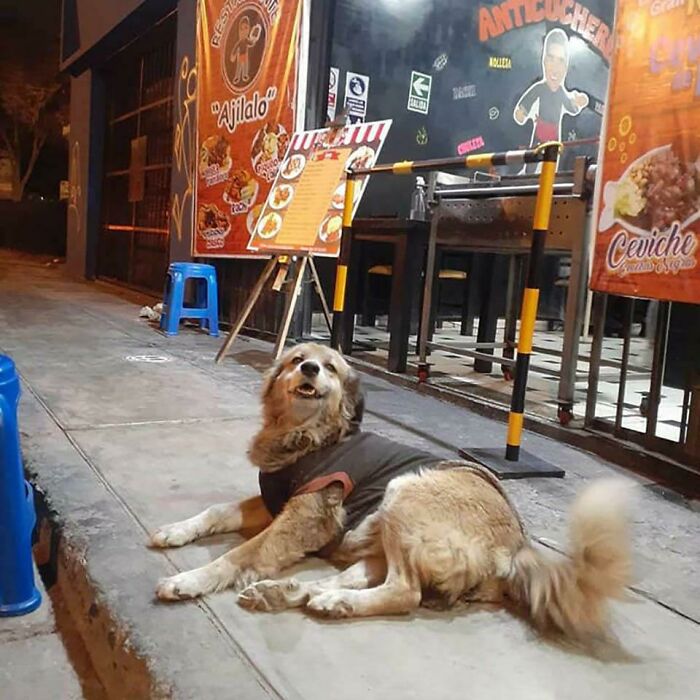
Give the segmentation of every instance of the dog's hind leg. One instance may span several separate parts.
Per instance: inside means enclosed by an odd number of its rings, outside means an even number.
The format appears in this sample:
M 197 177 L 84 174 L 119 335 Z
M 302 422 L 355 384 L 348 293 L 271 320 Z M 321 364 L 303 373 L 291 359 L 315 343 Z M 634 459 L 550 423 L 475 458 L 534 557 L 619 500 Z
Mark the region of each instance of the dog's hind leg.
M 188 519 L 163 526 L 154 532 L 151 536 L 150 542 L 151 546 L 160 548 L 181 546 L 205 536 L 219 533 L 234 532 L 244 529 L 261 530 L 271 522 L 272 518 L 265 507 L 261 497 L 258 496 L 239 503 L 229 503 L 213 505 L 202 512 Z
M 386 576 L 386 561 L 382 558 L 377 557 L 360 560 L 340 573 L 323 579 L 305 582 L 294 579 L 266 580 L 255 583 L 242 591 L 238 598 L 238 603 L 245 608 L 269 611 L 274 611 L 303 606 L 313 597 L 325 591 L 344 589 L 358 590 L 378 585 Z
M 392 522 L 391 515 L 385 511 L 380 520 L 381 540 L 387 561 L 387 576 L 383 584 L 377 587 L 360 590 L 339 589 L 323 591 L 312 597 L 307 604 L 308 609 L 323 616 L 332 618 L 349 617 L 359 617 L 408 613 L 419 606 L 422 598 L 421 586 L 418 574 L 412 566 L 410 544 L 403 541 L 402 535 Z

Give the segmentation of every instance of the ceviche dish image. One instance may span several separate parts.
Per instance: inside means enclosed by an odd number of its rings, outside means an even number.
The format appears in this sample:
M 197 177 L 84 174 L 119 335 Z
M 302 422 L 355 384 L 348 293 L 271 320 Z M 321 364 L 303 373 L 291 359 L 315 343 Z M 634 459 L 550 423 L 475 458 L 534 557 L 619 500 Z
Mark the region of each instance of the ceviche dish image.
M 665 231 L 675 222 L 686 223 L 698 216 L 700 208 L 700 156 L 692 162 L 684 161 L 671 144 L 649 151 L 630 165 L 618 182 L 607 183 L 604 193 L 605 206 L 601 215 L 600 229 L 607 229 L 616 221 L 639 233 L 647 233 L 654 229 Z

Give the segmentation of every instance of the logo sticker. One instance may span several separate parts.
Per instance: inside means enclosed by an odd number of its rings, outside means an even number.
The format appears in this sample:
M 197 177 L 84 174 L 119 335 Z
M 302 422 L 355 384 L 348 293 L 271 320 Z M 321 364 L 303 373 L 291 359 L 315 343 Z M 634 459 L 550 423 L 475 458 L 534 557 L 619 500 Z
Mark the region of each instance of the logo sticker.
M 432 79 L 430 75 L 424 74 L 417 71 L 412 71 L 410 82 L 407 110 L 423 114 L 427 114 L 429 110 L 430 98 Z
M 439 71 L 443 70 L 447 64 L 448 60 L 448 56 L 446 53 L 442 53 L 434 60 L 433 65 L 434 70 Z
M 369 84 L 369 76 L 363 75 L 348 71 L 346 75 L 344 106 L 348 108 L 348 115 L 350 123 L 355 123 L 364 121 L 367 111 L 367 107 Z

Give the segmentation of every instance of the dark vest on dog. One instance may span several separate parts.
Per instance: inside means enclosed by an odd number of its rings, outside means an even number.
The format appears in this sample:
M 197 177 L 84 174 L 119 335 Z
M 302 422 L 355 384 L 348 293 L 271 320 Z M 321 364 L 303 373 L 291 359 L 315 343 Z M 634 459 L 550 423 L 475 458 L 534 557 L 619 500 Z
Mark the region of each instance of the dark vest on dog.
M 417 472 L 420 468 L 433 467 L 443 460 L 422 451 L 395 442 L 375 434 L 356 432 L 339 443 L 317 450 L 303 457 L 295 463 L 275 472 L 260 472 L 259 481 L 262 498 L 270 514 L 276 517 L 293 496 L 318 491 L 333 483 L 342 483 L 344 491 L 343 503 L 346 515 L 345 525 L 348 530 L 354 528 L 368 515 L 377 509 L 391 480 L 402 474 Z

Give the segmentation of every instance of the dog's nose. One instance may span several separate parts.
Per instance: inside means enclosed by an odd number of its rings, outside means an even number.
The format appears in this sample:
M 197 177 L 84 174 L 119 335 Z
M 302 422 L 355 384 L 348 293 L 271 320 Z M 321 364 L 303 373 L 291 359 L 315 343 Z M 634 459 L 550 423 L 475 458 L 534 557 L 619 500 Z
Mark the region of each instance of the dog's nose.
M 318 375 L 320 371 L 320 367 L 319 364 L 313 361 L 304 361 L 300 366 L 300 370 L 305 376 L 310 377 L 314 377 Z

